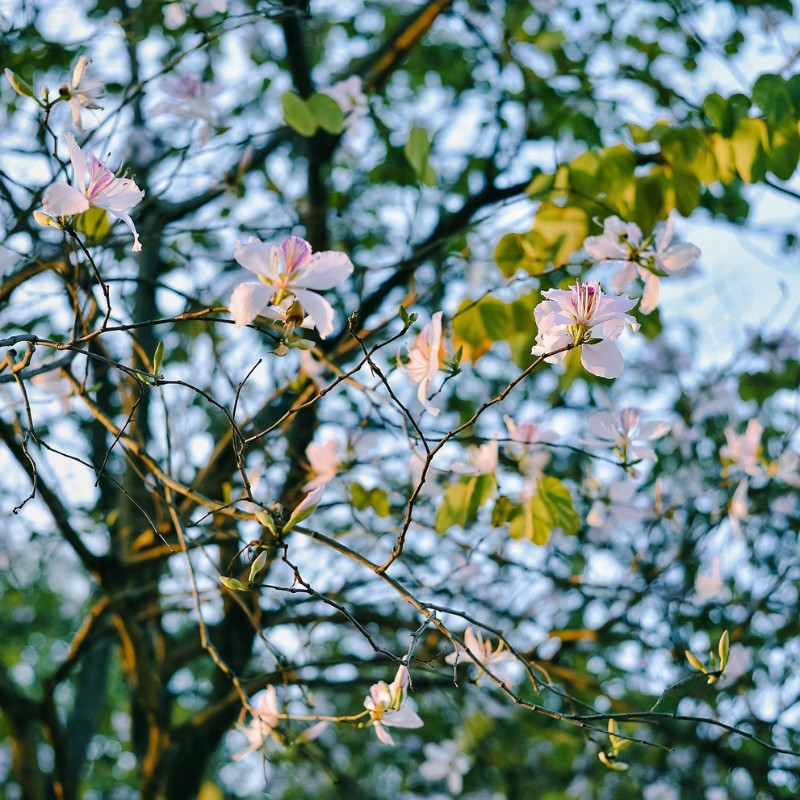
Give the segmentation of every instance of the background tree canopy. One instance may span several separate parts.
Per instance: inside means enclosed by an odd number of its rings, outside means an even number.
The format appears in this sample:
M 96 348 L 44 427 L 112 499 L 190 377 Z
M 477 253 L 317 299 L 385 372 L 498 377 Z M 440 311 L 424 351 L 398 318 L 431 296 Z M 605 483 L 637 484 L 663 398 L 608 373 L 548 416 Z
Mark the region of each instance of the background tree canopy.
M 715 231 L 747 234 L 752 200 L 799 197 L 791 184 L 800 156 L 800 35 L 790 2 L 480 0 L 267 2 L 260 0 L 61 0 L 11 4 L 0 15 L 3 141 L 0 157 L 0 437 L 2 445 L 0 564 L 0 784 L 8 800 L 290 798 L 705 798 L 795 798 L 800 793 L 798 536 L 800 339 L 790 330 L 732 331 L 729 354 L 707 351 L 724 322 L 703 308 L 764 305 L 754 282 L 692 293 L 684 318 L 669 287 L 713 262 L 691 245 L 690 214 Z M 766 231 L 794 273 L 798 239 L 793 222 Z M 765 266 L 729 245 L 732 258 L 757 271 Z M 672 309 L 661 320 L 658 283 Z

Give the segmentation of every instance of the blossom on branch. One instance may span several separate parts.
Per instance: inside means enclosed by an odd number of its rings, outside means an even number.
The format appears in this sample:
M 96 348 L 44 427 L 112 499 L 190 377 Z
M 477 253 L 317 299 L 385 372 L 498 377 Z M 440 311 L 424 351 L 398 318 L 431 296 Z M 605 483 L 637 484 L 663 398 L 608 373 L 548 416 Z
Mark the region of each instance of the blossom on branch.
M 236 327 L 247 325 L 269 307 L 281 309 L 287 297 L 295 297 L 300 308 L 281 311 L 288 323 L 296 318 L 301 325 L 306 324 L 305 314 L 322 339 L 333 331 L 333 307 L 317 291 L 331 289 L 342 283 L 353 272 L 353 265 L 348 256 L 341 252 L 329 251 L 313 253 L 310 244 L 301 238 L 290 236 L 279 246 L 250 237 L 246 244 L 236 241 L 234 256 L 238 263 L 256 275 L 261 283 L 243 283 L 234 288 L 230 308 Z
M 160 84 L 160 88 L 170 97 L 158 103 L 151 111 L 151 116 L 167 113 L 189 120 L 197 119 L 203 122 L 198 134 L 198 138 L 201 145 L 207 143 L 211 125 L 215 124 L 218 108 L 213 104 L 212 100 L 223 91 L 223 87 L 217 84 L 204 82 L 195 76 L 185 75 L 179 78 L 166 78 Z
M 514 655 L 509 651 L 504 649 L 504 645 L 501 641 L 493 652 L 490 640 L 484 641 L 480 631 L 475 632 L 471 627 L 467 627 L 464 634 L 465 649 L 459 646 L 456 651 L 445 658 L 447 664 L 455 664 L 461 661 L 471 661 L 477 665 L 480 673 L 487 669 L 497 674 L 493 665 L 516 661 Z M 507 679 L 500 674 L 503 683 L 508 683 Z
M 382 681 L 372 685 L 370 689 L 370 694 L 364 699 L 364 707 L 368 710 L 371 723 L 379 740 L 385 744 L 393 745 L 394 741 L 386 727 L 415 728 L 422 727 L 424 723 L 420 717 L 409 708 L 404 706 L 409 679 L 408 667 L 400 666 L 392 683 L 388 685 Z
M 341 462 L 338 452 L 338 442 L 334 439 L 329 439 L 323 444 L 312 442 L 306 447 L 306 455 L 312 472 L 315 476 L 303 486 L 303 490 L 309 492 L 326 484 L 336 476 Z
M 581 362 L 585 369 L 595 375 L 606 378 L 616 378 L 623 372 L 624 364 L 620 352 L 613 343 L 628 325 L 633 330 L 638 330 L 639 324 L 627 312 L 633 308 L 637 301 L 628 297 L 610 297 L 604 295 L 598 281 L 583 283 L 578 283 L 566 290 L 552 289 L 541 293 L 547 299 L 538 304 L 533 311 L 538 330 L 536 344 L 531 351 L 532 355 L 543 356 L 548 363 L 557 363 L 563 359 L 565 352 L 553 353 L 570 345 L 581 347 Z
M 62 181 L 51 184 L 45 191 L 43 198 L 43 211 L 52 217 L 65 217 L 82 213 L 91 208 L 103 209 L 126 224 L 135 236 L 132 250 L 136 252 L 141 250 L 138 233 L 128 212 L 142 200 L 144 193 L 131 179 L 118 178 L 91 152 L 86 153 L 79 147 L 71 133 L 65 133 L 74 173 L 74 187 Z
M 81 109 L 96 110 L 101 108 L 95 101 L 105 96 L 105 90 L 104 83 L 97 79 L 93 79 L 86 76 L 87 69 L 92 62 L 87 56 L 80 56 L 74 68 L 70 85 L 63 84 L 59 91 L 62 97 L 68 98 L 74 126 L 80 134 L 84 131 L 81 118 Z
M 249 724 L 242 729 L 248 740 L 248 747 L 241 752 L 234 755 L 233 759 L 237 761 L 243 759 L 255 751 L 261 749 L 270 737 L 275 736 L 274 732 L 279 720 L 279 711 L 275 687 L 270 684 L 264 692 L 254 710 L 255 712 Z M 243 710 L 240 722 L 245 712 Z
M 357 129 L 359 121 L 368 113 L 368 96 L 364 93 L 362 79 L 356 74 L 322 91 L 337 103 L 345 115 L 345 129 L 353 132 Z
M 404 366 L 413 384 L 419 384 L 417 395 L 420 402 L 426 410 L 434 416 L 438 415 L 439 410 L 430 404 L 430 385 L 439 370 L 444 357 L 444 347 L 442 341 L 442 311 L 433 314 L 430 324 L 426 324 L 417 336 L 413 347 L 408 350 L 408 359 Z
M 670 429 L 669 423 L 656 421 L 640 422 L 640 409 L 629 407 L 621 410 L 618 414 L 602 411 L 591 413 L 588 418 L 588 428 L 598 438 L 581 440 L 584 445 L 596 447 L 611 447 L 623 462 L 642 460 L 657 461 L 657 456 L 650 446 L 635 443 L 656 441 L 666 435 Z

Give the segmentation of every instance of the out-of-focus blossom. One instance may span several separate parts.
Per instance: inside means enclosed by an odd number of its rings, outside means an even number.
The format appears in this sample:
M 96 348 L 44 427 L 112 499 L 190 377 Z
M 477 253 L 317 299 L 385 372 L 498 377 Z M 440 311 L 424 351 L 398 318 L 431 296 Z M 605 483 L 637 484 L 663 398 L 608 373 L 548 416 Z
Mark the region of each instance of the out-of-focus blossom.
M 545 299 L 533 310 L 538 329 L 536 343 L 531 352 L 538 357 L 547 355 L 546 362 L 556 363 L 564 358 L 564 352 L 548 355 L 571 344 L 581 347 L 581 361 L 585 369 L 595 375 L 606 378 L 616 378 L 622 373 L 624 366 L 622 357 L 614 342 L 628 325 L 634 331 L 640 327 L 633 317 L 626 313 L 634 307 L 637 301 L 626 297 L 610 297 L 604 295 L 598 282 L 576 283 L 570 290 L 551 289 L 542 293 Z
M 498 462 L 498 442 L 496 437 L 480 446 L 471 446 L 467 449 L 466 462 L 456 462 L 451 467 L 451 471 L 461 474 L 470 475 L 491 475 L 496 471 Z
M 174 30 L 185 24 L 187 19 L 187 13 L 191 12 L 198 18 L 207 18 L 219 13 L 226 13 L 228 8 L 228 0 L 185 0 L 168 4 L 163 8 L 165 28 Z
M 510 651 L 505 649 L 501 641 L 493 651 L 490 640 L 483 641 L 481 632 L 468 627 L 464 634 L 464 642 L 467 649 L 459 646 L 456 651 L 445 658 L 447 664 L 455 664 L 461 661 L 472 661 L 479 669 L 479 675 L 484 670 L 490 670 L 506 684 L 509 680 L 496 670 L 495 665 L 517 661 Z
M 777 460 L 770 465 L 769 473 L 781 481 L 795 488 L 800 488 L 800 453 L 790 448 L 788 448 L 781 453 Z
M 74 68 L 70 85 L 63 84 L 59 90 L 62 97 L 68 98 L 74 126 L 79 134 L 84 131 L 81 116 L 81 109 L 97 110 L 102 108 L 95 101 L 105 96 L 105 90 L 104 83 L 87 75 L 87 70 L 92 61 L 86 56 L 80 56 Z
M 341 462 L 338 453 L 338 445 L 336 440 L 330 439 L 323 444 L 311 442 L 306 449 L 306 453 L 311 469 L 315 476 L 304 485 L 303 490 L 310 491 L 326 484 L 336 476 Z
M 211 127 L 216 122 L 218 111 L 212 100 L 222 92 L 224 87 L 217 84 L 205 82 L 194 76 L 186 75 L 179 78 L 166 78 L 160 84 L 160 88 L 168 95 L 168 99 L 160 101 L 151 111 L 151 116 L 167 113 L 189 120 L 197 119 L 203 122 L 198 134 L 199 144 L 205 144 L 208 139 Z
M 370 693 L 364 700 L 364 707 L 368 710 L 371 723 L 379 740 L 388 745 L 393 745 L 394 741 L 386 727 L 413 728 L 423 727 L 423 721 L 413 710 L 404 706 L 409 679 L 408 669 L 401 665 L 391 685 L 381 681 L 371 686 Z
M 738 397 L 738 391 L 730 379 L 721 378 L 709 386 L 704 388 L 695 401 L 690 420 L 694 423 L 699 423 L 711 417 L 721 415 L 728 416 Z
M 642 245 L 642 230 L 634 223 L 626 223 L 619 216 L 613 215 L 606 218 L 604 222 L 604 230 L 602 235 L 587 237 L 584 241 L 583 246 L 590 258 L 596 261 L 603 261 L 633 263 Z
M 275 736 L 274 732 L 279 720 L 279 711 L 275 686 L 269 686 L 262 694 L 258 703 L 255 707 L 255 713 L 247 726 L 242 728 L 248 740 L 248 747 L 243 751 L 234 755 L 233 759 L 238 761 L 248 756 L 253 752 L 262 748 L 270 737 Z M 244 710 L 240 721 L 244 715 Z
M 652 516 L 652 510 L 645 508 L 636 502 L 638 488 L 633 482 L 621 480 L 613 482 L 608 486 L 605 497 L 596 499 L 593 504 L 587 516 L 587 524 L 593 528 L 603 528 L 607 525 L 617 525 L 622 522 L 639 522 Z
M 507 447 L 507 451 L 514 457 L 520 459 L 523 470 L 529 478 L 535 479 L 541 476 L 543 468 L 550 458 L 550 453 L 544 445 L 554 442 L 558 437 L 556 433 L 544 428 L 536 422 L 516 422 L 506 414 L 503 418 L 507 428 L 511 442 Z
M 74 187 L 62 181 L 52 184 L 45 190 L 43 198 L 43 211 L 52 217 L 64 217 L 82 213 L 91 208 L 100 208 L 123 221 L 134 234 L 133 252 L 141 250 L 138 233 L 128 212 L 142 200 L 145 191 L 140 190 L 133 180 L 115 177 L 108 167 L 91 152 L 84 153 L 78 145 L 71 133 L 65 133 L 74 173 Z
M 247 325 L 270 306 L 274 315 L 289 295 L 296 298 L 301 308 L 297 310 L 298 323 L 305 323 L 305 314 L 323 339 L 333 331 L 333 306 L 316 291 L 331 289 L 342 283 L 353 272 L 353 266 L 348 256 L 341 252 L 327 251 L 313 254 L 309 242 L 294 236 L 287 238 L 280 247 L 270 243 L 264 243 L 251 236 L 245 245 L 237 241 L 234 250 L 235 260 L 259 278 L 260 283 L 243 283 L 234 288 L 230 308 L 236 327 Z M 284 310 L 284 318 L 290 313 Z
M 448 790 L 453 795 L 461 794 L 463 787 L 463 776 L 470 770 L 470 758 L 461 751 L 457 743 L 452 740 L 444 740 L 440 743 L 426 743 L 423 748 L 426 759 L 419 767 L 420 775 L 426 780 L 432 782 L 446 779 Z
M 363 89 L 362 79 L 356 74 L 321 91 L 334 100 L 345 114 L 345 128 L 353 132 L 357 130 L 359 121 L 368 113 L 368 98 Z
M 723 581 L 721 571 L 721 561 L 719 555 L 715 555 L 712 560 L 710 572 L 706 573 L 697 572 L 694 586 L 697 601 L 702 603 L 716 596 L 722 591 L 723 585 Z
M 741 522 L 747 520 L 749 514 L 748 501 L 748 481 L 744 477 L 739 483 L 731 499 L 728 509 L 728 516 L 734 535 L 742 537 Z
M 761 454 L 761 438 L 763 431 L 763 425 L 756 419 L 750 419 L 744 433 L 740 435 L 736 434 L 733 428 L 727 427 L 724 432 L 728 443 L 720 449 L 720 456 L 725 466 L 732 471 L 742 471 L 751 476 L 759 475 L 763 468 Z
M 666 435 L 670 429 L 669 423 L 656 421 L 640 422 L 640 409 L 628 407 L 615 414 L 603 411 L 593 412 L 588 419 L 588 428 L 598 439 L 581 439 L 584 445 L 596 447 L 612 447 L 616 455 L 624 462 L 643 460 L 657 461 L 657 455 L 651 447 L 636 443 L 656 441 Z
M 408 359 L 404 366 L 412 382 L 418 385 L 417 397 L 425 409 L 434 416 L 438 415 L 439 410 L 430 404 L 431 384 L 439 370 L 444 356 L 444 348 L 442 340 L 442 311 L 433 314 L 430 324 L 426 324 L 417 336 L 413 346 L 408 351 Z

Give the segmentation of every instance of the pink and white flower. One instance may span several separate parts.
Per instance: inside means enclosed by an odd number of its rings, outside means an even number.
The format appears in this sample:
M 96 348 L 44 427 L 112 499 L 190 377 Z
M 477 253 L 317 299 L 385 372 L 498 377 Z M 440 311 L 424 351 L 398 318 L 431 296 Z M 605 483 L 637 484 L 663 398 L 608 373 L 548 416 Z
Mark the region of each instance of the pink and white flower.
M 237 761 L 245 758 L 253 752 L 262 748 L 270 737 L 275 736 L 274 732 L 279 720 L 279 711 L 275 687 L 270 685 L 262 694 L 249 724 L 242 729 L 248 740 L 248 747 L 241 752 L 234 755 L 233 759 Z M 240 722 L 242 721 L 245 711 L 243 710 Z
M 730 469 L 744 472 L 749 475 L 755 476 L 761 474 L 763 468 L 761 454 L 761 438 L 763 431 L 763 425 L 756 419 L 751 419 L 748 423 L 746 430 L 743 434 L 737 435 L 731 427 L 726 427 L 724 432 L 728 443 L 720 449 L 720 455 L 725 465 Z
M 189 120 L 197 119 L 203 122 L 198 135 L 200 145 L 207 143 L 211 126 L 215 124 L 218 112 L 217 108 L 212 101 L 223 91 L 223 87 L 217 84 L 205 82 L 194 76 L 185 75 L 179 78 L 167 78 L 160 83 L 160 87 L 169 97 L 155 105 L 151 112 L 151 116 L 167 113 Z
M 423 727 L 423 721 L 413 710 L 404 706 L 409 679 L 408 667 L 400 666 L 392 683 L 387 685 L 383 680 L 371 686 L 370 693 L 364 700 L 364 707 L 368 710 L 371 723 L 379 740 L 388 745 L 394 745 L 394 740 L 386 727 L 413 728 Z
M 456 473 L 468 475 L 492 475 L 496 471 L 498 463 L 498 441 L 496 435 L 491 441 L 479 446 L 472 445 L 467 449 L 466 462 L 456 462 L 451 466 L 451 470 Z
M 417 336 L 413 347 L 408 350 L 408 359 L 404 367 L 413 383 L 419 384 L 417 396 L 425 409 L 434 416 L 438 415 L 439 410 L 430 404 L 430 386 L 440 368 L 444 355 L 444 349 L 442 341 L 442 311 L 433 314 L 430 324 L 426 324 Z
M 502 674 L 498 674 L 494 665 L 517 661 L 510 651 L 505 649 L 501 641 L 493 651 L 490 640 L 483 641 L 481 631 L 473 631 L 472 627 L 467 627 L 464 634 L 464 642 L 466 648 L 458 646 L 456 652 L 449 655 L 445 658 L 447 664 L 455 664 L 461 661 L 472 661 L 479 669 L 479 674 L 488 669 L 502 679 L 504 684 L 509 682 Z
M 142 200 L 144 193 L 131 179 L 118 178 L 92 153 L 82 151 L 71 133 L 65 133 L 74 173 L 74 187 L 62 181 L 51 184 L 45 191 L 43 198 L 43 211 L 52 217 L 65 217 L 82 213 L 91 208 L 103 209 L 126 224 L 135 236 L 132 250 L 136 252 L 141 250 L 138 233 L 128 212 Z
M 670 426 L 668 422 L 656 421 L 640 422 L 640 409 L 628 407 L 615 414 L 604 411 L 593 412 L 588 419 L 588 428 L 598 439 L 581 439 L 584 445 L 595 447 L 612 447 L 616 455 L 624 462 L 640 460 L 657 461 L 656 452 L 649 446 L 635 443 L 659 440 L 669 432 Z
M 584 241 L 583 246 L 589 256 L 595 261 L 628 262 L 635 260 L 636 256 L 642 245 L 642 230 L 634 223 L 626 223 L 619 216 L 613 215 L 606 218 L 604 222 L 604 230 L 602 235 L 587 237 Z
M 534 479 L 541 477 L 544 467 L 550 458 L 550 452 L 542 446 L 555 442 L 559 436 L 554 432 L 549 430 L 534 422 L 516 422 L 506 414 L 503 418 L 512 442 L 506 446 L 507 453 L 520 460 L 523 470 L 529 478 Z
M 368 96 L 364 93 L 362 79 L 356 74 L 322 91 L 336 102 L 345 114 L 345 129 L 353 131 L 357 129 L 359 121 L 368 113 Z
M 83 132 L 81 109 L 96 110 L 101 108 L 95 101 L 105 96 L 105 87 L 102 81 L 88 77 L 86 73 L 91 61 L 87 56 L 80 56 L 74 68 L 70 85 L 63 84 L 60 89 L 60 95 L 68 97 L 74 126 L 79 133 Z
M 581 347 L 581 361 L 585 369 L 595 375 L 606 378 L 617 378 L 624 369 L 623 359 L 614 342 L 628 325 L 633 330 L 638 330 L 639 325 L 631 315 L 625 313 L 634 307 L 637 301 L 628 297 L 610 297 L 603 294 L 598 281 L 583 283 L 578 283 L 566 290 L 553 289 L 543 292 L 544 299 L 533 311 L 538 329 L 536 343 L 531 352 L 537 356 L 544 356 L 548 363 L 557 363 L 562 360 L 565 352 L 557 353 L 553 352 L 573 345 Z
M 308 322 L 318 330 L 320 337 L 324 338 L 332 332 L 334 312 L 331 304 L 316 291 L 332 289 L 343 282 L 353 271 L 353 264 L 345 253 L 330 251 L 312 253 L 310 243 L 298 237 L 290 236 L 279 247 L 270 243 L 264 243 L 252 236 L 245 244 L 237 241 L 234 250 L 234 256 L 238 263 L 256 275 L 261 283 L 243 283 L 234 288 L 230 308 L 236 327 L 247 325 L 270 306 L 279 308 L 288 296 L 294 297 L 308 316 L 301 324 Z

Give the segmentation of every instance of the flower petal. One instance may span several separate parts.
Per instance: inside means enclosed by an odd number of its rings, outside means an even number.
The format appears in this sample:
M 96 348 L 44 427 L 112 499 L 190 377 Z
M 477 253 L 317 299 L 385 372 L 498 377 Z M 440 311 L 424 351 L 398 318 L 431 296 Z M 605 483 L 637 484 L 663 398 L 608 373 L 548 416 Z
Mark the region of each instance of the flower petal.
M 114 216 L 124 222 L 132 232 L 134 236 L 134 244 L 132 248 L 132 252 L 139 252 L 142 248 L 137 231 L 130 216 L 128 214 L 110 209 L 106 209 Z
M 89 201 L 81 192 L 64 182 L 57 182 L 47 187 L 43 197 L 43 208 L 46 213 L 54 217 L 69 216 L 83 212 L 89 209 Z
M 274 287 L 258 283 L 244 283 L 237 286 L 233 292 L 229 309 L 237 328 L 249 324 L 269 302 L 274 295 L 275 291 Z
M 303 281 L 304 287 L 316 290 L 325 290 L 337 287 L 353 272 L 354 267 L 349 257 L 344 253 L 333 251 L 325 251 L 314 254 L 311 258 L 311 263 L 308 271 Z
M 74 173 L 74 182 L 79 191 L 84 192 L 87 185 L 87 177 L 88 169 L 87 160 L 83 152 L 77 143 L 72 133 L 68 132 L 65 135 Z
M 326 338 L 333 330 L 333 324 L 334 312 L 332 307 L 326 299 L 314 292 L 303 289 L 292 289 L 295 295 L 305 311 L 314 323 L 314 325 L 318 331 L 321 338 Z
M 604 340 L 594 345 L 582 345 L 581 362 L 585 369 L 595 375 L 605 378 L 618 378 L 624 368 L 624 362 L 621 354 L 612 341 Z
M 397 711 L 387 711 L 381 719 L 382 724 L 389 727 L 416 728 L 422 727 L 424 724 L 423 720 L 413 711 L 409 708 L 405 707 Z
M 274 264 L 277 259 L 278 253 L 274 244 L 264 243 L 254 237 L 250 237 L 245 245 L 238 240 L 234 247 L 234 257 L 239 264 L 253 273 L 275 281 L 277 277 Z
M 642 276 L 644 280 L 644 289 L 640 305 L 640 311 L 644 314 L 649 314 L 657 307 L 660 293 L 660 282 L 658 276 L 646 270 L 642 270 Z

